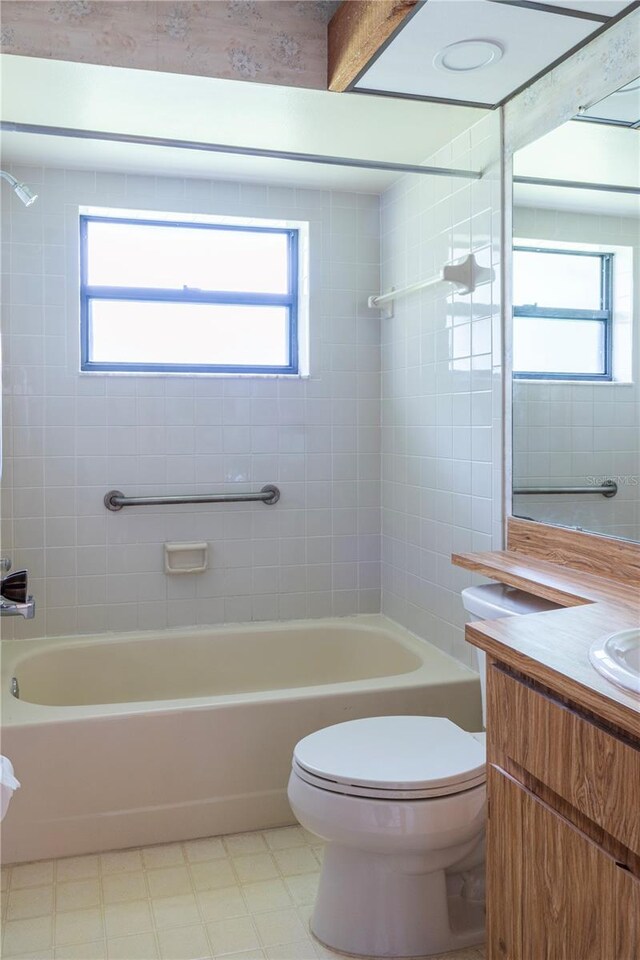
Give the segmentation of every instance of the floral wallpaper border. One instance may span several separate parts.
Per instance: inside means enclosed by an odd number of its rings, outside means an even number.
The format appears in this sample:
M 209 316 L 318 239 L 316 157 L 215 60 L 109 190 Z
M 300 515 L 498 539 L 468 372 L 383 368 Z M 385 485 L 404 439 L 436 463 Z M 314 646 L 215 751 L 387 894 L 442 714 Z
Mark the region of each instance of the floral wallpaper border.
M 340 3 L 332 0 L 163 0 L 4 0 L 0 8 L 0 49 L 7 54 L 56 59 L 321 89 L 327 89 L 327 23 Z

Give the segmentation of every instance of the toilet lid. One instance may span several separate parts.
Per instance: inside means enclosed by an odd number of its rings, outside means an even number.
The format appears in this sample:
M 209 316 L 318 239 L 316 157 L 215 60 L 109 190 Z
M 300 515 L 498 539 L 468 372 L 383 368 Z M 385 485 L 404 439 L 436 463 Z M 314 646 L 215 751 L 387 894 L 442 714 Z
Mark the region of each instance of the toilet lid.
M 485 782 L 485 747 L 480 741 L 445 718 L 414 716 L 368 718 L 345 722 L 315 732 L 299 742 L 294 751 L 294 771 L 306 781 L 323 789 L 360 796 L 396 796 L 419 798 L 457 793 Z

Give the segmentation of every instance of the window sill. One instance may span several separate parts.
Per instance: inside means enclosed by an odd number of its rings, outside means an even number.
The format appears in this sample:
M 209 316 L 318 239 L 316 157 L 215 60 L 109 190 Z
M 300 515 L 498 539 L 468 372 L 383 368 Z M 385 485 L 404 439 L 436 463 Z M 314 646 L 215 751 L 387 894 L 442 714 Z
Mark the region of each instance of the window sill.
M 611 380 L 605 381 L 601 380 L 553 379 L 513 377 L 513 382 L 517 383 L 553 385 L 561 385 L 584 386 L 604 388 L 609 387 L 632 387 L 636 385 L 633 381 L 623 381 Z
M 250 379 L 261 380 L 305 380 L 311 377 L 311 373 L 266 373 L 262 374 L 256 373 L 223 373 L 163 371 L 107 371 L 81 370 L 77 372 L 80 377 L 93 378 L 97 377 L 152 378 L 177 378 L 216 379 L 241 379 L 246 380 Z

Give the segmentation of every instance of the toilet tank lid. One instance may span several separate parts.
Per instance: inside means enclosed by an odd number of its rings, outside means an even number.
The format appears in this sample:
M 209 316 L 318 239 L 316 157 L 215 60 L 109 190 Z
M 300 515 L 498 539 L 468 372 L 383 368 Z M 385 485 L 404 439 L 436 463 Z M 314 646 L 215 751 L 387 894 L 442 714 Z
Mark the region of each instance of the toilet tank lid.
M 359 719 L 331 726 L 311 734 L 298 743 L 294 751 L 295 761 L 309 772 L 330 781 L 380 789 L 417 790 L 477 780 L 484 775 L 485 749 L 483 744 L 446 718 L 417 716 L 394 716 Z
M 502 583 L 493 583 L 467 588 L 462 591 L 462 599 L 465 610 L 479 619 L 496 619 L 507 616 L 522 615 L 561 609 L 560 605 L 541 597 L 526 592 Z

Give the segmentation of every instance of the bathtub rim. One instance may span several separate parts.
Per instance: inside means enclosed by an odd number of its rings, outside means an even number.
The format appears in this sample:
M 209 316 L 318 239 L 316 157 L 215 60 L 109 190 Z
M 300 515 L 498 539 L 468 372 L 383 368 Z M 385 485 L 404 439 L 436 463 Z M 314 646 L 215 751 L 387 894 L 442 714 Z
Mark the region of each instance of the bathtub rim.
M 216 707 L 242 706 L 247 703 L 270 701 L 295 701 L 308 698 L 329 697 L 338 693 L 411 688 L 436 685 L 448 682 L 478 682 L 478 674 L 455 658 L 381 614 L 366 614 L 353 616 L 283 621 L 267 621 L 171 628 L 119 633 L 113 632 L 88 635 L 49 637 L 0 642 L 1 653 L 2 727 L 7 728 L 115 717 L 130 717 L 153 713 L 171 714 L 186 710 L 209 710 Z M 15 698 L 10 691 L 11 680 L 21 663 L 40 652 L 58 646 L 68 648 L 151 639 L 161 633 L 163 637 L 187 637 L 229 632 L 240 635 L 249 631 L 264 633 L 276 630 L 293 631 L 310 627 L 332 627 L 383 631 L 419 658 L 420 663 L 414 670 L 378 677 L 302 686 L 197 697 L 81 705 L 53 705 L 33 703 Z

